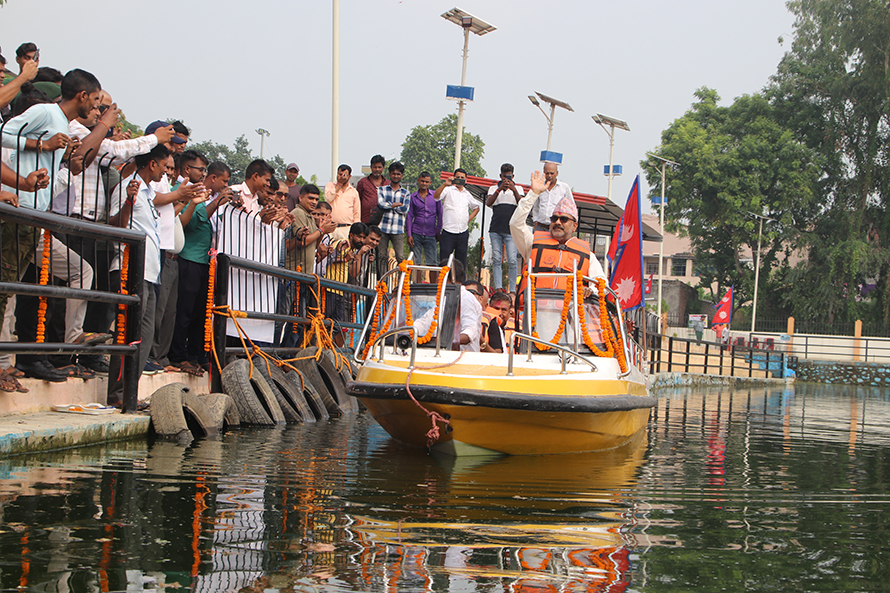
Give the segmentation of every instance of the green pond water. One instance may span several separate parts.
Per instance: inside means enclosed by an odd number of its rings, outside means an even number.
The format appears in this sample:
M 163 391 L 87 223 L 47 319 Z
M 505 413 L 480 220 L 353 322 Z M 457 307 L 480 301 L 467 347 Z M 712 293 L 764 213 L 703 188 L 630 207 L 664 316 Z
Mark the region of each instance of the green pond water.
M 366 591 L 395 592 L 754 591 L 874 591 L 890 589 L 890 493 L 890 390 L 800 384 L 782 387 L 679 389 L 661 392 L 647 429 L 623 449 L 596 454 L 461 459 L 433 456 L 394 443 L 366 413 L 319 424 L 272 429 L 244 429 L 186 444 L 141 441 L 0 460 L 0 590 L 5 591 Z

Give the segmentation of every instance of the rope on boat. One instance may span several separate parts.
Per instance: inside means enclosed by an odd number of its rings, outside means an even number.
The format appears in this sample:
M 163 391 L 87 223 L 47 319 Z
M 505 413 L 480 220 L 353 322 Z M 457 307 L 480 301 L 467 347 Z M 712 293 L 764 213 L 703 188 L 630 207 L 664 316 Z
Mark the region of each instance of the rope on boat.
M 426 434 L 428 439 L 427 444 L 428 448 L 437 442 L 440 436 L 439 429 L 437 421 L 450 426 L 450 421 L 442 416 L 438 412 L 429 410 L 422 405 L 413 395 L 410 388 L 410 382 L 411 376 L 416 369 L 425 370 L 429 370 L 448 367 L 457 364 L 465 352 L 461 351 L 455 360 L 447 363 L 436 365 L 419 367 L 417 366 L 410 368 L 406 378 L 406 391 L 413 402 L 431 419 L 432 427 Z

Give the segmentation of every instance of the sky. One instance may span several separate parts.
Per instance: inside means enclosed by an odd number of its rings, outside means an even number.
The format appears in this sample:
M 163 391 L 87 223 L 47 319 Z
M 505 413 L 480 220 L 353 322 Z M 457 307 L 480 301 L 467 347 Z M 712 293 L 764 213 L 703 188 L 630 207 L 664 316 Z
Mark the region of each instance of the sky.
M 761 91 L 791 43 L 794 19 L 781 0 L 644 0 L 606 1 L 448 0 L 340 0 L 340 107 L 339 162 L 350 164 L 357 173 L 377 153 L 393 159 L 413 126 L 434 124 L 458 106 L 445 98 L 446 84 L 460 84 L 463 31 L 439 15 L 456 6 L 498 27 L 482 37 L 470 35 L 466 85 L 475 87 L 475 101 L 466 107 L 465 128 L 485 141 L 484 169 L 494 178 L 502 161 L 514 163 L 518 180 L 526 183 L 547 143 L 547 122 L 526 97 L 536 91 L 569 103 L 575 112 L 557 109 L 551 149 L 565 154 L 559 177 L 580 192 L 606 196 L 608 183 L 602 168 L 609 163 L 609 138 L 591 119 L 596 112 L 627 121 L 631 132 L 615 131 L 614 163 L 624 166 L 624 175 L 614 180 L 612 200 L 622 206 L 645 153 L 658 148 L 661 132 L 691 107 L 696 89 L 706 86 L 716 89 L 726 105 L 738 96 Z M 0 46 L 13 71 L 15 47 L 30 40 L 40 47 L 41 64 L 65 71 L 78 66 L 95 74 L 131 121 L 143 127 L 155 119 L 179 118 L 191 128 L 194 141 L 210 140 L 230 145 L 243 133 L 259 154 L 258 127 L 269 131 L 264 153 L 298 163 L 305 178 L 315 173 L 323 184 L 331 178 L 332 1 L 155 0 L 151 3 L 114 0 L 8 0 L 0 9 Z

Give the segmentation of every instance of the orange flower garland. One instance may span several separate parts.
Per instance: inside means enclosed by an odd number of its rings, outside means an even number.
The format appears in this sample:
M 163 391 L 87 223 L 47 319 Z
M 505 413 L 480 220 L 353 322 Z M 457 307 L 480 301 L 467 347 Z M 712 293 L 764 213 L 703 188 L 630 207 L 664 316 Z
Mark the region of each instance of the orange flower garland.
M 216 268 L 217 263 L 215 250 L 211 250 L 209 265 L 208 292 L 206 303 L 206 313 L 204 331 L 205 329 L 205 352 L 211 352 L 213 341 L 213 311 Z
M 117 336 L 116 343 L 122 345 L 126 343 L 126 316 L 127 306 L 122 303 L 118 305 L 117 326 Z M 121 276 L 120 280 L 121 282 L 120 294 L 124 295 L 128 294 L 127 286 L 128 270 L 131 246 L 128 244 L 124 247 L 120 272 Z
M 377 293 L 376 304 L 371 327 L 371 331 L 362 353 L 362 358 L 366 358 L 371 345 L 379 334 L 385 332 L 386 328 L 379 332 L 377 331 L 387 288 L 385 281 L 381 281 L 376 285 Z
M 557 344 L 565 329 L 568 315 L 571 305 L 573 286 L 573 277 L 569 276 L 567 280 L 567 287 L 565 293 L 563 305 L 560 316 L 560 323 L 557 329 L 555 336 L 548 341 L 553 344 Z M 523 275 L 530 283 L 530 301 L 532 336 L 536 338 L 540 338 L 536 330 L 535 282 L 533 277 L 529 278 L 528 271 L 524 270 Z M 547 351 L 551 347 L 542 345 L 536 343 L 535 346 L 540 351 Z
M 439 277 L 436 292 L 436 300 L 434 314 L 430 327 L 425 335 L 417 339 L 419 346 L 430 341 L 435 333 L 438 324 L 438 320 L 442 290 L 445 278 L 449 275 L 450 269 L 448 266 L 444 266 L 439 274 Z
M 620 337 L 616 340 L 615 334 L 612 330 L 606 305 L 605 278 L 596 278 L 597 283 L 600 318 L 600 327 L 603 334 L 604 343 L 606 347 L 605 352 L 597 347 L 588 333 L 583 303 L 583 299 L 579 298 L 578 305 L 578 315 L 581 327 L 582 338 L 585 344 L 597 357 L 614 357 L 618 359 L 621 372 L 626 372 L 627 366 Z M 582 277 L 581 272 L 577 272 L 577 280 L 579 287 Z
M 42 259 L 39 283 L 42 287 L 49 284 L 51 239 L 51 234 L 49 229 L 43 229 L 43 248 Z M 44 295 L 39 298 L 38 316 L 37 335 L 36 339 L 37 343 L 43 343 L 45 340 L 45 329 L 46 321 L 47 299 Z

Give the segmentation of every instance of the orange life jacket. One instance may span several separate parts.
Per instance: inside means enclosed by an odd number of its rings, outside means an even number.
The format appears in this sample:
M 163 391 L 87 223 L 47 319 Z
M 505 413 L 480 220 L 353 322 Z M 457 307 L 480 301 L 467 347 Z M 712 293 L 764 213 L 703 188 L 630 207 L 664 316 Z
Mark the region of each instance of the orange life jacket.
M 530 256 L 533 273 L 551 272 L 562 273 L 571 273 L 573 268 L 572 261 L 576 262 L 576 269 L 581 271 L 584 276 L 589 275 L 589 269 L 591 253 L 588 243 L 575 237 L 570 238 L 566 243 L 562 244 L 552 237 L 549 231 L 535 231 Z M 535 288 L 554 289 L 566 289 L 566 278 L 545 278 L 536 278 Z M 526 280 L 524 277 L 520 285 L 520 294 L 524 296 Z

